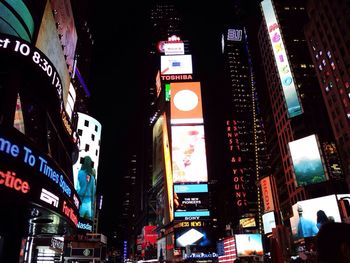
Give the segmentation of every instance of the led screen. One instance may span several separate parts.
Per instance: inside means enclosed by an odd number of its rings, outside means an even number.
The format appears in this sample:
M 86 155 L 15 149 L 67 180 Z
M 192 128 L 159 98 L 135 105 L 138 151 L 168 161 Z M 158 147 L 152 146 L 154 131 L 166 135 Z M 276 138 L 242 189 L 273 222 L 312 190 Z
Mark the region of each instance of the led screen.
M 200 82 L 184 82 L 180 83 L 170 83 L 171 95 L 171 124 L 184 123 L 192 123 L 190 124 L 199 123 L 203 123 L 202 103 L 200 86 Z
M 302 114 L 302 108 L 300 102 L 299 96 L 295 87 L 295 83 L 290 65 L 288 59 L 285 48 L 283 43 L 282 36 L 274 9 L 271 0 L 265 0 L 261 2 L 263 14 L 264 15 L 271 43 L 273 52 L 275 57 L 275 61 L 277 66 L 280 79 L 288 111 L 289 118 Z
M 26 5 L 23 1 L 2 1 L 0 4 L 0 32 L 2 33 L 9 34 L 14 36 L 19 37 L 31 43 L 32 39 L 34 30 L 34 21 L 32 16 L 29 10 Z
M 247 228 L 256 227 L 256 221 L 254 217 L 250 217 L 248 218 L 241 218 L 239 221 L 241 227 L 243 228 Z
M 263 222 L 264 232 L 265 234 L 272 233 L 272 228 L 274 228 L 276 227 L 275 216 L 273 211 L 263 214 L 262 218 Z
M 237 234 L 236 236 L 235 234 L 237 256 L 239 257 L 252 256 L 262 256 L 263 254 L 262 238 L 260 234 Z
M 155 186 L 163 177 L 163 165 L 164 161 L 163 146 L 163 126 L 162 121 L 163 123 L 163 118 L 161 115 L 153 127 L 153 152 L 152 156 L 153 158 L 152 185 Z
M 168 193 L 167 197 L 168 203 L 167 209 L 168 213 L 167 212 L 168 218 L 167 216 L 166 224 L 172 221 L 173 219 L 173 183 L 171 157 L 170 146 L 167 126 L 166 115 L 167 114 L 163 113 L 163 120 L 162 124 L 163 134 L 163 146 L 164 158 L 165 174 L 166 174 L 165 178 L 166 182 L 166 192 Z
M 183 55 L 184 53 L 184 43 L 182 42 L 165 42 L 163 46 L 165 54 L 166 55 Z
M 337 222 L 341 222 L 339 210 L 337 200 L 335 195 L 330 195 L 317 198 L 300 201 L 292 206 L 293 212 L 293 217 L 290 218 L 290 222 L 292 231 L 293 238 L 296 239 L 315 236 L 323 223 L 330 220 Z
M 289 145 L 295 173 L 296 181 L 299 186 L 322 182 L 326 180 L 325 171 L 321 158 L 320 151 L 318 145 L 317 140 L 315 135 L 311 135 L 301 139 L 290 142 Z
M 167 75 L 186 74 L 192 74 L 192 56 L 190 55 L 171 55 L 167 56 L 161 56 L 161 75 Z
M 213 245 L 213 240 L 212 235 L 209 229 L 204 227 L 200 227 L 196 228 L 177 228 L 174 230 L 175 234 L 175 244 L 176 248 L 179 248 L 189 246 L 207 247 Z
M 75 52 L 77 41 L 77 35 L 74 20 L 74 18 L 71 6 L 70 0 L 52 0 L 51 2 L 53 10 L 55 10 L 55 17 L 54 15 L 55 20 L 58 24 L 58 32 L 61 36 L 60 40 L 64 48 L 64 52 L 68 66 L 69 71 L 73 73 L 73 67 Z
M 195 211 L 205 209 L 209 208 L 208 207 L 208 193 L 178 193 L 174 192 L 174 208 L 176 212 L 181 211 Z
M 45 54 L 53 64 L 57 71 L 61 80 L 63 94 L 62 95 L 63 102 L 65 107 L 67 102 L 68 92 L 69 92 L 70 78 L 64 54 L 61 43 L 58 36 L 56 25 L 53 15 L 52 8 L 50 2 L 51 1 L 47 1 L 44 14 L 41 23 L 38 35 L 35 46 Z
M 82 203 L 80 209 L 80 217 L 90 220 L 93 220 L 96 206 L 96 190 L 98 173 L 99 155 L 101 132 L 101 124 L 95 119 L 88 115 L 82 113 L 78 113 L 78 120 L 77 129 L 80 136 L 80 147 L 79 156 L 76 163 L 73 166 L 73 170 L 74 184 Z
M 204 125 L 199 125 L 195 126 L 171 126 L 172 136 L 172 157 L 173 179 L 173 183 L 202 183 L 208 181 L 207 167 L 205 146 L 204 131 Z

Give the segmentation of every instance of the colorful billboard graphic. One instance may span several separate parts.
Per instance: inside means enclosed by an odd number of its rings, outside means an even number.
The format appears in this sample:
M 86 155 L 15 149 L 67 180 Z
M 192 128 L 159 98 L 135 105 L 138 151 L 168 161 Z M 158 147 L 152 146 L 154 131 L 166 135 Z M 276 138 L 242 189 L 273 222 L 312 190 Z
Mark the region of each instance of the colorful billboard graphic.
M 322 197 L 300 201 L 292 206 L 293 212 L 293 217 L 290 218 L 290 221 L 292 233 L 294 239 L 298 239 L 315 236 L 318 232 L 322 224 L 331 221 L 337 222 L 341 222 L 341 219 L 338 205 L 336 195 L 329 195 Z
M 70 78 L 66 62 L 59 37 L 57 32 L 56 23 L 54 19 L 51 5 L 49 0 L 47 2 L 41 23 L 37 39 L 35 45 L 38 49 L 42 51 L 50 60 L 56 69 L 61 80 L 63 95 L 62 93 L 63 105 L 65 106 L 67 102 L 68 95 L 70 83 Z M 45 64 L 42 66 L 46 68 Z
M 78 119 L 77 130 L 79 135 L 80 141 L 79 157 L 73 167 L 74 186 L 77 191 L 82 203 L 80 209 L 80 217 L 90 220 L 93 220 L 96 206 L 96 188 L 97 184 L 99 156 L 101 133 L 101 124 L 95 119 L 88 115 L 82 113 L 78 113 Z
M 78 37 L 77 36 L 74 20 L 74 18 L 71 6 L 70 0 L 51 0 L 52 7 L 54 11 L 54 16 L 55 20 L 58 24 L 58 31 L 61 37 L 60 39 L 62 44 L 64 48 L 64 54 L 66 57 L 66 61 L 68 65 L 69 72 L 73 73 L 73 68 L 75 52 Z
M 219 263 L 234 263 L 235 260 L 237 256 L 236 251 L 235 238 L 233 237 L 227 237 L 220 241 L 219 240 L 217 247 L 219 248 L 218 251 L 218 255 L 219 253 L 218 259 Z
M 261 234 L 237 234 L 236 236 L 235 234 L 236 246 L 237 256 L 240 257 L 259 256 L 263 256 L 263 252 L 262 239 Z
M 315 135 L 311 135 L 301 139 L 293 141 L 289 143 L 289 147 L 294 168 L 297 185 L 302 186 L 310 184 L 322 182 L 326 180 L 325 169 L 322 161 L 317 139 Z
M 168 212 L 169 217 L 167 218 L 169 221 L 166 220 L 167 224 L 173 220 L 173 183 L 172 170 L 171 157 L 170 146 L 167 126 L 166 115 L 164 112 L 163 117 L 162 127 L 163 133 L 163 146 L 164 158 L 165 174 L 166 182 L 165 182 L 168 201 Z
M 2 1 L 0 4 L 0 32 L 21 38 L 29 42 L 33 42 L 32 41 L 34 30 L 34 20 L 26 4 L 22 1 Z
M 193 73 L 192 66 L 192 56 L 190 55 L 170 55 L 166 56 L 161 56 L 161 75 L 167 75 L 186 74 L 191 74 Z
M 195 126 L 172 126 L 172 157 L 173 179 L 173 183 L 202 183 L 208 181 L 206 154 L 205 144 L 204 129 L 203 125 L 197 125 Z
M 73 185 L 67 175 L 50 156 L 43 152 L 34 145 L 31 140 L 27 139 L 17 130 L 13 128 L 9 129 L 0 128 L 0 203 L 18 207 L 23 204 L 33 203 L 39 206 L 52 211 L 62 216 L 75 226 L 78 224 L 78 213 L 80 205 L 78 195 Z
M 248 217 L 246 218 L 241 218 L 239 221 L 240 227 L 245 228 L 252 228 L 256 227 L 256 221 L 254 217 Z
M 275 60 L 279 75 L 284 95 L 286 105 L 288 110 L 288 114 L 289 118 L 294 117 L 303 113 L 303 111 L 298 93 L 296 89 L 295 81 L 293 75 L 288 59 L 283 41 L 282 36 L 272 2 L 271 0 L 265 0 L 260 3 L 266 23 L 271 43 L 272 48 L 275 58 Z
M 170 108 L 171 116 L 171 124 L 175 124 L 182 123 L 180 124 L 189 123 L 193 124 L 196 123 L 203 123 L 202 102 L 200 86 L 200 82 L 184 82 L 180 83 L 170 83 L 171 95 L 171 110 Z

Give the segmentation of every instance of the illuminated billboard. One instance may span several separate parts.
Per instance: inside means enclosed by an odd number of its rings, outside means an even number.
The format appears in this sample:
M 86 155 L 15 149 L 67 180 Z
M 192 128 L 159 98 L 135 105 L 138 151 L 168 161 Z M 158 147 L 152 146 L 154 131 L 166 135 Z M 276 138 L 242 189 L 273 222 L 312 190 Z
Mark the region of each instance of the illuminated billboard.
M 274 203 L 271 185 L 271 180 L 269 176 L 264 178 L 260 181 L 262 195 L 264 206 L 264 210 L 265 212 L 274 210 Z
M 245 228 L 251 228 L 256 227 L 256 221 L 254 217 L 248 217 L 246 218 L 241 218 L 239 221 L 240 227 Z
M 80 144 L 79 155 L 75 164 L 73 164 L 73 171 L 74 185 L 82 202 L 80 209 L 80 217 L 90 220 L 94 220 L 94 215 L 96 204 L 96 192 L 98 172 L 99 156 L 101 133 L 101 124 L 95 119 L 90 116 L 83 113 L 78 113 L 78 120 L 77 129 L 80 140 Z
M 186 74 L 192 74 L 193 71 L 192 66 L 192 56 L 190 55 L 170 55 L 166 56 L 161 56 L 161 75 L 167 75 Z
M 0 203 L 12 206 L 27 205 L 31 203 L 48 210 L 53 211 L 67 219 L 70 224 L 77 226 L 78 222 L 78 214 L 80 203 L 77 192 L 75 190 L 73 185 L 67 175 L 50 156 L 43 152 L 35 145 L 15 128 L 7 129 L 0 127 Z
M 165 171 L 166 177 L 165 175 L 166 180 L 165 184 L 167 192 L 168 208 L 168 216 L 169 214 L 168 220 L 171 222 L 173 219 L 173 183 L 172 170 L 171 157 L 170 146 L 167 126 L 166 115 L 167 114 L 163 113 L 163 120 L 162 124 L 163 134 L 163 143 L 164 161 Z
M 341 219 L 338 206 L 337 199 L 335 195 L 330 195 L 322 197 L 300 201 L 292 206 L 293 212 L 293 217 L 290 218 L 291 229 L 293 238 L 296 239 L 315 236 L 318 233 L 319 229 L 323 223 L 331 221 L 337 222 L 341 222 Z
M 176 228 L 174 229 L 175 235 L 175 247 L 178 248 L 183 248 L 187 246 L 191 246 L 204 247 L 213 246 L 213 239 L 212 234 L 209 228 L 203 227 L 191 227 L 189 228 Z
M 22 1 L 2 1 L 0 4 L 0 32 L 21 38 L 29 42 L 33 42 L 32 41 L 34 30 L 34 20 L 26 4 Z
M 182 123 L 180 124 L 189 123 L 203 123 L 202 102 L 200 86 L 200 82 L 183 82 L 179 83 L 170 83 L 171 97 L 171 106 L 170 110 L 171 114 L 171 124 L 175 124 Z
M 284 95 L 285 101 L 287 107 L 288 113 L 289 118 L 299 115 L 303 113 L 303 111 L 298 93 L 296 89 L 295 81 L 293 75 L 283 42 L 282 36 L 274 9 L 273 5 L 271 0 L 265 0 L 260 3 L 266 23 L 276 64 L 278 71 Z
M 263 214 L 262 216 L 264 231 L 265 234 L 272 233 L 272 229 L 275 228 L 276 228 L 276 224 L 274 211 L 273 211 Z
M 295 173 L 296 181 L 299 186 L 322 182 L 326 180 L 325 170 L 323 164 L 316 136 L 315 135 L 311 135 L 301 139 L 289 142 L 289 147 L 294 168 Z
M 235 235 L 236 245 L 236 252 L 238 257 L 263 256 L 263 253 L 262 238 L 261 234 L 237 234 Z
M 163 177 L 163 165 L 164 161 L 163 146 L 163 118 L 161 115 L 158 120 L 156 122 L 153 127 L 153 149 L 152 147 L 153 153 L 152 152 L 153 161 L 152 182 L 152 186 L 155 186 Z
M 39 30 L 37 39 L 35 45 L 38 49 L 42 51 L 50 60 L 56 69 L 60 78 L 62 86 L 62 93 L 63 105 L 65 106 L 67 102 L 68 93 L 70 84 L 70 78 L 68 70 L 67 65 L 62 48 L 62 45 L 58 36 L 56 25 L 53 15 L 52 8 L 50 2 L 51 1 L 47 1 L 44 13 Z M 41 67 L 46 68 L 45 62 Z
M 203 125 L 195 125 L 191 126 L 171 126 L 172 138 L 172 161 L 173 179 L 173 183 L 202 183 L 208 181 L 206 154 L 205 146 L 204 127 Z
M 64 53 L 68 67 L 69 72 L 73 73 L 73 68 L 77 39 L 78 39 L 74 21 L 74 18 L 71 5 L 70 0 L 51 0 L 52 10 L 55 10 L 54 15 L 55 20 L 58 25 L 58 33 L 61 35 L 60 40 L 64 48 Z
M 200 193 L 180 193 L 175 191 L 174 194 L 174 206 L 175 212 L 184 211 L 191 211 L 206 210 L 208 207 L 209 203 L 209 199 L 208 192 Z
M 165 42 L 163 45 L 163 47 L 165 55 L 183 55 L 185 53 L 184 48 L 184 43 L 180 41 L 176 41 L 178 42 Z

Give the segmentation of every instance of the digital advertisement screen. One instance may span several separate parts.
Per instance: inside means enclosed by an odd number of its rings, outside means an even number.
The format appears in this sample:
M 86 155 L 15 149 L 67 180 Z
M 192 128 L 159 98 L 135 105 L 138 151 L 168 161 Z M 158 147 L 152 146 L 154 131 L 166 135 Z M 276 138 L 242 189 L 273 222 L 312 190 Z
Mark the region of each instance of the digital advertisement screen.
M 172 138 L 172 161 L 173 179 L 173 183 L 201 183 L 209 181 L 208 180 L 205 143 L 204 132 L 204 125 L 197 125 L 195 126 L 171 126 Z
M 0 203 L 7 203 L 17 205 L 31 203 L 55 212 L 66 218 L 76 226 L 78 223 L 78 212 L 80 205 L 78 195 L 68 177 L 50 156 L 39 150 L 28 140 L 24 138 L 22 134 L 14 128 L 8 130 L 1 128 L 0 131 Z
M 251 228 L 256 227 L 256 221 L 254 217 L 248 217 L 246 218 L 241 218 L 239 221 L 240 226 L 243 228 Z
M 263 254 L 262 238 L 261 234 L 237 234 L 235 235 L 237 256 L 240 257 L 258 256 L 262 256 Z
M 34 27 L 34 21 L 30 11 L 26 5 L 23 1 L 3 1 L 7 3 L 0 2 L 0 32 L 21 38 L 31 43 L 33 37 Z
M 275 216 L 274 212 L 273 211 L 263 214 L 262 218 L 263 222 L 264 232 L 265 234 L 272 233 L 272 228 L 274 228 L 276 227 Z
M 292 206 L 293 212 L 293 217 L 290 218 L 290 222 L 292 231 L 293 238 L 298 239 L 315 236 L 318 233 L 319 229 L 323 223 L 331 221 L 337 222 L 341 222 L 341 219 L 338 206 L 337 199 L 335 195 L 329 195 L 322 197 L 300 201 Z
M 170 108 L 171 116 L 171 124 L 185 124 L 183 123 L 199 124 L 203 123 L 202 102 L 200 84 L 199 82 L 183 82 L 179 83 L 170 83 L 171 97 L 171 110 Z
M 165 180 L 166 180 L 165 184 L 166 188 L 168 205 L 166 210 L 168 213 L 167 212 L 168 217 L 166 217 L 166 221 L 165 219 L 166 224 L 172 221 L 173 219 L 173 211 L 174 213 L 173 206 L 173 182 L 172 171 L 170 142 L 169 141 L 167 125 L 167 122 L 166 113 L 163 113 L 163 120 L 162 124 L 163 136 L 163 148 L 164 156 L 165 176 Z
M 37 39 L 35 45 L 38 49 L 42 51 L 50 60 L 56 69 L 58 73 L 61 80 L 62 87 L 62 97 L 64 106 L 66 106 L 69 89 L 70 82 L 70 78 L 60 39 L 59 39 L 55 21 L 53 15 L 52 8 L 50 2 L 52 1 L 47 1 L 43 17 L 41 23 Z
M 207 209 L 209 204 L 209 198 L 208 193 L 178 193 L 174 192 L 174 208 L 176 212 L 181 211 L 195 211 L 200 210 Z
M 166 56 L 161 56 L 161 75 L 167 75 L 186 74 L 191 74 L 193 73 L 192 66 L 192 56 L 190 55 L 170 55 Z
M 185 53 L 184 48 L 184 43 L 179 41 L 177 42 L 165 42 L 163 46 L 164 51 L 165 55 L 183 55 Z
M 78 37 L 77 36 L 76 28 L 75 27 L 74 18 L 71 5 L 70 0 L 52 0 L 51 3 L 53 10 L 55 10 L 55 16 L 54 14 L 55 21 L 59 24 L 58 31 L 61 36 L 61 42 L 64 47 L 64 53 L 66 57 L 66 61 L 68 65 L 69 72 L 73 73 L 73 68 L 75 52 Z
M 80 148 L 79 155 L 76 162 L 73 166 L 73 175 L 75 188 L 78 193 L 82 203 L 80 210 L 80 217 L 89 220 L 93 220 L 95 215 L 96 199 L 96 191 L 98 174 L 98 170 L 101 134 L 101 124 L 96 119 L 86 114 L 78 113 L 78 120 L 77 129 L 80 140 Z
M 300 101 L 299 95 L 296 89 L 295 82 L 290 65 L 286 52 L 283 41 L 282 36 L 274 9 L 271 0 L 263 0 L 261 4 L 262 9 L 265 20 L 270 38 L 272 49 L 275 57 L 275 61 L 277 66 L 280 79 L 283 90 L 286 105 L 287 105 L 289 119 L 303 113 L 302 107 Z
M 162 121 L 163 123 L 163 118 L 161 115 L 158 120 L 156 122 L 153 127 L 153 149 L 152 147 L 153 155 L 152 153 L 153 161 L 152 182 L 152 186 L 155 186 L 163 177 L 163 166 L 164 162 L 163 143 L 163 126 Z
M 293 141 L 289 143 L 289 147 L 293 163 L 297 185 L 301 186 L 326 181 L 325 170 L 321 158 L 320 151 L 318 145 L 317 139 L 315 135 L 311 135 L 301 139 Z
M 204 227 L 200 227 L 196 228 L 192 227 L 193 228 L 178 228 L 174 229 L 175 235 L 175 244 L 176 248 L 180 248 L 188 246 L 206 247 L 214 245 L 213 241 L 213 237 L 211 232 L 209 228 Z

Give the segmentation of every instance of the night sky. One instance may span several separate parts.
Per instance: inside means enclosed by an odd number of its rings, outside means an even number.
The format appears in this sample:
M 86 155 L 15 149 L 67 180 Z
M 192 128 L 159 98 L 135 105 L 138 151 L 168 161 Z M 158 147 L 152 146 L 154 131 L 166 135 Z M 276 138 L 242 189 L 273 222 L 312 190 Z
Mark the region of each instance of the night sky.
M 94 46 L 89 84 L 89 88 L 91 92 L 90 109 L 89 113 L 99 121 L 102 125 L 100 160 L 98 171 L 98 192 L 104 196 L 104 204 L 103 211 L 100 217 L 101 231 L 111 231 L 117 220 L 116 215 L 121 214 L 120 205 L 120 198 L 122 194 L 121 178 L 126 172 L 126 164 L 129 152 L 133 147 L 134 139 L 140 131 L 136 128 L 140 121 L 140 105 L 142 105 L 142 89 L 149 89 L 149 84 L 153 77 L 149 75 L 149 64 L 146 53 L 150 45 L 148 30 L 146 26 L 149 15 L 149 3 L 137 4 L 131 1 L 120 3 L 116 6 L 110 7 L 106 4 L 102 5 L 97 1 L 92 8 L 93 30 L 95 42 Z M 235 15 L 232 1 L 221 0 L 207 3 L 203 2 L 199 5 L 182 0 L 176 2 L 186 24 L 185 33 L 188 37 L 197 68 L 201 76 L 201 80 L 215 86 L 218 56 L 221 51 L 221 33 L 220 29 L 223 23 L 231 21 Z M 253 0 L 244 0 L 245 5 L 255 7 L 250 9 L 250 13 L 257 10 L 256 6 L 259 1 Z

